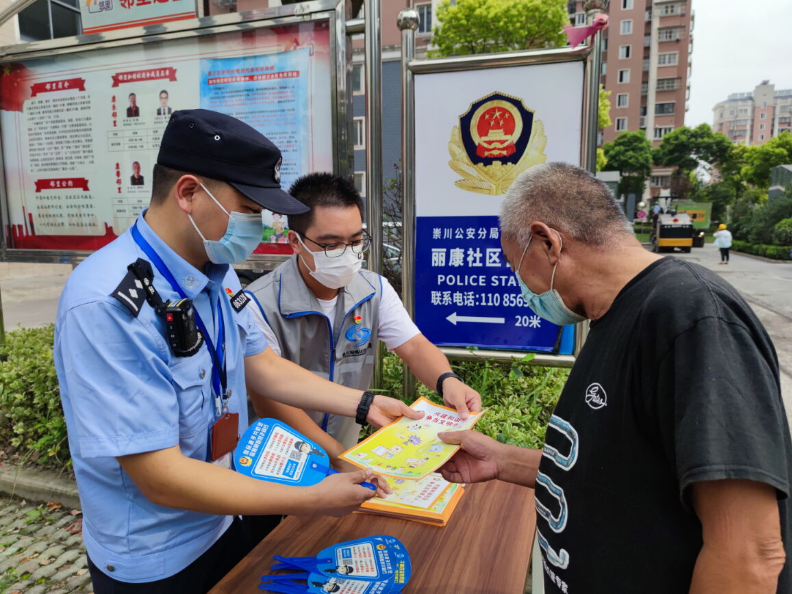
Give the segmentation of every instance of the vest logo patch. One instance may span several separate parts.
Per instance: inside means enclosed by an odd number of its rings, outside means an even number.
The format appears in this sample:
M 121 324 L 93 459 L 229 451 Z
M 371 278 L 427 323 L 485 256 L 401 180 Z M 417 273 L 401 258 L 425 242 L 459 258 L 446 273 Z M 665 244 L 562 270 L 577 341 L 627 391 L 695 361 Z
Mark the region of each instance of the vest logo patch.
M 593 383 L 587 388 L 585 398 L 586 403 L 593 409 L 596 410 L 600 409 L 607 405 L 607 396 L 603 387 L 598 383 Z
M 353 342 L 356 347 L 361 347 L 367 343 L 371 335 L 371 329 L 363 327 L 358 323 L 348 328 L 345 334 L 346 339 L 351 342 Z

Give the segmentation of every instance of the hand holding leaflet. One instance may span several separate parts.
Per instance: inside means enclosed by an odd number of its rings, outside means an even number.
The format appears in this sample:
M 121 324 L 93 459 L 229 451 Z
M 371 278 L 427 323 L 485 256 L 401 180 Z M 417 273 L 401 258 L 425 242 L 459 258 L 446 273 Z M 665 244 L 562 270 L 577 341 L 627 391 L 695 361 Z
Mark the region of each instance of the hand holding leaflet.
M 262 480 L 295 486 L 312 486 L 320 482 L 330 475 L 339 473 L 330 467 L 328 455 L 321 447 L 283 423 L 274 419 L 261 419 L 248 428 L 234 451 L 235 470 L 245 475 Z M 376 485 L 365 482 L 360 485 L 376 492 Z
M 396 478 L 419 479 L 435 471 L 449 460 L 459 449 L 458 445 L 447 444 L 438 438 L 438 432 L 466 430 L 474 426 L 483 413 L 470 413 L 469 419 L 463 419 L 457 411 L 443 406 L 436 405 L 421 397 L 409 407 L 413 410 L 423 412 L 424 416 L 417 420 L 403 417 L 378 431 L 340 456 L 340 458 L 360 467 L 370 469 L 375 472 Z

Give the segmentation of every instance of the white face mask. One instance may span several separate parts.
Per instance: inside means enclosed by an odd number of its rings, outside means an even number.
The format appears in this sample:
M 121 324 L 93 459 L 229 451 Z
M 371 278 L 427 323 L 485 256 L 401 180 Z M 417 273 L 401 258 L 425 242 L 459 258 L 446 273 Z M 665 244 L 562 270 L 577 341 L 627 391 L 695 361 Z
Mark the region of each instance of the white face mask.
M 315 270 L 311 271 L 305 260 L 300 257 L 308 269 L 310 276 L 326 287 L 333 289 L 340 289 L 350 284 L 362 266 L 362 254 L 355 254 L 349 246 L 329 251 L 329 255 L 323 251 L 311 252 L 314 258 Z M 306 251 L 310 251 L 304 243 L 298 233 L 298 239 L 301 245 Z

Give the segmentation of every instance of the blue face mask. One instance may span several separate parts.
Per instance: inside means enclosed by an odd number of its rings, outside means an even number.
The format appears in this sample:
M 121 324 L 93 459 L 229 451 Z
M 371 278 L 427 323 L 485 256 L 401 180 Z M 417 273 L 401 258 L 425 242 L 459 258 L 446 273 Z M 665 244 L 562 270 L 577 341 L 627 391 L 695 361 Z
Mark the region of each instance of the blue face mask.
M 531 243 L 532 235 L 527 244 L 522 254 L 518 265 L 515 271 L 515 275 L 521 288 L 523 298 L 532 310 L 540 317 L 552 323 L 562 326 L 581 322 L 587 319 L 570 310 L 564 303 L 560 295 L 553 287 L 558 261 L 555 265 L 552 272 L 550 290 L 538 295 L 531 291 L 521 278 L 519 272 L 525 255 Z
M 261 213 L 247 214 L 236 212 L 229 213 L 217 200 L 202 183 L 201 186 L 207 194 L 229 218 L 226 232 L 220 240 L 207 240 L 199 230 L 191 215 L 188 215 L 191 222 L 203 241 L 207 256 L 212 263 L 219 264 L 230 264 L 244 262 L 253 252 L 262 240 L 263 222 Z

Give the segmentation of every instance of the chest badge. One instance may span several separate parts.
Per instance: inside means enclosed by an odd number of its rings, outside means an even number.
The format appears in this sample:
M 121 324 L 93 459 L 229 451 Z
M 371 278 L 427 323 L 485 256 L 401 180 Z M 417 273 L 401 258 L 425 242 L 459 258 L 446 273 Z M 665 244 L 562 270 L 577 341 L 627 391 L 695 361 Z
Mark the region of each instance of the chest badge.
M 596 410 L 600 409 L 607 405 L 607 394 L 603 387 L 598 383 L 593 383 L 586 389 L 585 400 L 586 402 L 592 409 Z
M 238 293 L 234 294 L 230 288 L 225 288 L 226 292 L 231 302 L 232 307 L 237 314 L 250 302 L 250 298 L 244 291 L 244 289 L 240 289 Z
M 354 325 L 349 327 L 345 333 L 346 339 L 351 342 L 357 347 L 361 347 L 367 344 L 371 335 L 371 329 L 362 326 L 362 316 L 354 316 Z

